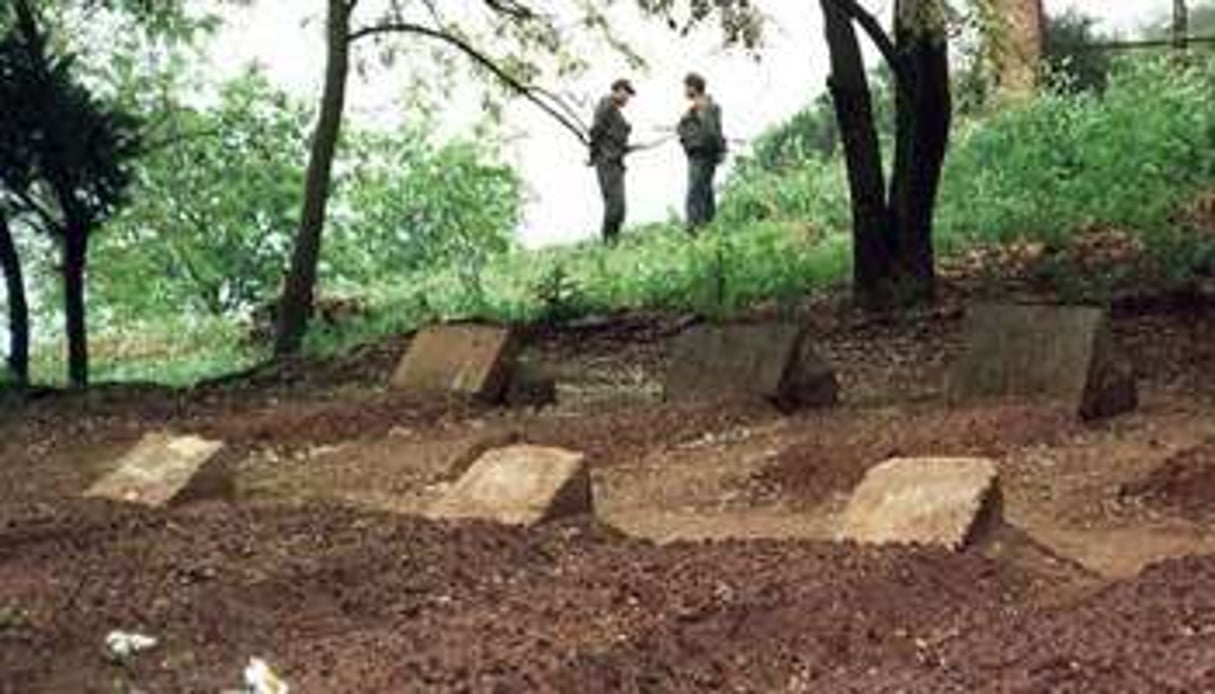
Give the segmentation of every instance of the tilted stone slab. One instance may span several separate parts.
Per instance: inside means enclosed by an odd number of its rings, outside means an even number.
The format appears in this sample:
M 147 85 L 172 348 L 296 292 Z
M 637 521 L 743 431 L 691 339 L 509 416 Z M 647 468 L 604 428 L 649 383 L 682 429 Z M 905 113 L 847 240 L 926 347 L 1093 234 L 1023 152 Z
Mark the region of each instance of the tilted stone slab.
M 511 525 L 529 526 L 556 519 L 593 514 L 593 498 L 590 474 L 583 454 L 561 449 L 527 445 L 517 445 L 489 451 L 476 461 L 444 497 L 432 506 L 428 514 L 431 518 L 449 520 L 482 520 Z
M 431 397 L 460 396 L 491 403 L 500 402 L 510 381 L 510 376 L 518 350 L 518 340 L 514 330 L 508 327 L 469 324 L 430 326 L 417 333 L 390 382 L 395 390 Z
M 761 323 L 763 324 L 701 325 L 687 330 L 675 339 L 664 385 L 664 397 L 672 402 L 767 400 L 783 408 L 834 406 L 838 398 L 838 383 L 833 370 L 814 350 L 804 328 L 791 323 Z
M 164 432 L 146 435 L 119 463 L 116 469 L 93 485 L 84 495 L 156 507 L 198 499 L 228 496 L 232 490 L 232 482 L 226 470 L 211 462 L 225 444 L 192 436 L 175 436 Z
M 967 332 L 965 353 L 950 372 L 946 390 L 954 403 L 994 398 L 1014 398 L 1055 400 L 1074 408 L 1084 419 L 1097 419 L 1115 416 L 1136 409 L 1138 401 L 1134 369 L 1116 350 L 1105 310 L 1082 307 L 988 305 L 976 307 L 972 312 Z
M 957 550 L 964 548 L 984 530 L 999 525 L 1002 504 L 997 467 L 993 461 L 982 459 L 892 459 L 870 470 L 852 496 L 842 517 L 839 539 L 867 544 L 904 544 L 935 545 Z

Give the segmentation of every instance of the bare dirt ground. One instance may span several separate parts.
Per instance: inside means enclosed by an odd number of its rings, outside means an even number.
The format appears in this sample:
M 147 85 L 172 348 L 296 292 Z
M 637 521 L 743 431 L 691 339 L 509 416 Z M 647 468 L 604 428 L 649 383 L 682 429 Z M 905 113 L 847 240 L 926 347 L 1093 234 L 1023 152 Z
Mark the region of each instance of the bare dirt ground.
M 0 415 L 0 692 L 220 691 L 240 686 L 240 672 L 251 655 L 268 659 L 297 691 L 1008 691 L 1215 691 L 1215 310 L 1201 306 L 1138 306 L 1118 311 L 1115 330 L 1140 370 L 1143 404 L 1138 413 L 1090 426 L 1059 409 L 1020 402 L 951 409 L 939 398 L 942 375 L 958 349 L 961 307 L 885 323 L 818 306 L 810 314 L 823 352 L 839 369 L 846 401 L 836 410 L 785 417 L 765 406 L 671 407 L 655 398 L 669 340 L 687 321 L 660 316 L 634 316 L 543 331 L 526 357 L 560 373 L 561 405 L 534 412 L 403 401 L 382 388 L 405 341 L 371 347 L 338 361 L 277 366 L 184 392 L 112 387 L 85 397 L 49 396 Z M 923 549 L 865 549 L 832 542 L 837 514 L 865 469 L 893 455 L 987 455 L 1000 463 L 1008 526 L 983 546 L 959 556 Z M 417 516 L 483 449 L 515 439 L 585 450 L 593 466 L 598 519 L 528 532 L 476 524 L 434 524 Z M 237 497 L 151 512 L 79 497 L 144 432 L 161 429 L 224 439 Z M 117 628 L 156 635 L 158 647 L 121 664 L 106 660 L 102 640 Z

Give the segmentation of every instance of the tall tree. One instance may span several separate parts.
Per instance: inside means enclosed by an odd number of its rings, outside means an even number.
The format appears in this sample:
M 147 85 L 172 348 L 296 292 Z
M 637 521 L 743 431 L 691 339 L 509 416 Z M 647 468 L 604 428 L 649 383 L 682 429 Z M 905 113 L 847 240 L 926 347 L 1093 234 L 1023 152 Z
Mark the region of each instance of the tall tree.
M 930 300 L 935 294 L 936 275 L 933 236 L 933 218 L 952 117 L 947 26 L 948 8 L 943 0 L 899 0 L 895 3 L 893 38 L 878 19 L 853 0 L 819 0 L 825 17 L 825 31 L 832 64 L 829 84 L 842 137 L 850 184 L 854 242 L 854 292 L 863 303 L 874 306 Z M 874 119 L 870 88 L 857 36 L 857 26 L 864 30 L 885 60 L 893 76 L 896 104 L 893 170 L 888 185 L 883 170 L 881 148 Z
M 386 13 L 358 27 L 353 18 L 358 0 L 328 0 L 326 75 L 313 142 L 302 212 L 291 262 L 279 303 L 275 350 L 280 356 L 298 352 L 311 313 L 325 222 L 326 203 L 336 147 L 339 141 L 345 94 L 354 45 L 367 41 L 406 37 L 452 50 L 470 61 L 477 72 L 534 104 L 585 143 L 585 125 L 557 96 L 533 84 L 543 69 L 535 55 L 545 56 L 556 63 L 555 72 L 568 75 L 586 65 L 571 46 L 570 30 L 596 36 L 634 61 L 641 60 L 612 34 L 611 24 L 596 3 L 570 0 L 564 15 L 547 4 L 542 11 L 522 0 L 484 0 L 462 7 L 459 21 L 443 16 L 439 4 L 423 0 L 388 0 Z M 719 9 L 722 26 L 728 40 L 753 45 L 759 40 L 755 10 L 746 0 L 736 4 L 689 0 L 682 23 L 675 20 L 676 4 L 673 0 L 657 3 L 639 0 L 636 5 L 647 15 L 661 15 L 673 26 L 691 27 Z M 480 46 L 493 46 L 495 54 Z M 569 12 L 579 16 L 571 22 Z
M 9 369 L 19 386 L 24 387 L 29 381 L 29 354 L 30 328 L 28 304 L 25 291 L 24 279 L 20 259 L 5 209 L 0 205 L 0 273 L 4 275 L 9 313 L 9 323 L 8 327 L 10 341 L 7 358 Z
M 17 43 L 29 70 L 17 74 L 23 81 L 9 85 L 22 99 L 31 119 L 22 135 L 29 144 L 32 193 L 23 198 L 31 216 L 60 243 L 64 301 L 65 331 L 68 342 L 68 378 L 73 387 L 84 388 L 89 380 L 85 296 L 85 281 L 89 236 L 117 207 L 130 180 L 130 162 L 139 151 L 139 122 L 133 116 L 103 104 L 75 79 L 72 55 L 54 55 L 32 0 L 13 0 L 17 19 L 8 37 Z
M 4 118 L 0 118 L 0 273 L 4 275 L 9 315 L 8 319 L 9 345 L 6 363 L 19 385 L 28 383 L 29 371 L 30 320 L 22 266 L 12 228 L 13 214 L 24 206 L 30 195 L 32 160 L 27 134 L 34 118 L 28 101 L 19 91 L 20 86 L 28 81 L 29 62 L 20 42 L 12 32 L 7 32 L 0 40 L 0 103 L 5 104 Z
M 326 70 L 318 122 L 312 141 L 306 176 L 303 209 L 289 269 L 279 305 L 275 344 L 275 354 L 284 355 L 294 353 L 299 349 L 312 309 L 332 172 L 343 116 L 350 62 L 351 15 L 357 0 L 328 0 Z

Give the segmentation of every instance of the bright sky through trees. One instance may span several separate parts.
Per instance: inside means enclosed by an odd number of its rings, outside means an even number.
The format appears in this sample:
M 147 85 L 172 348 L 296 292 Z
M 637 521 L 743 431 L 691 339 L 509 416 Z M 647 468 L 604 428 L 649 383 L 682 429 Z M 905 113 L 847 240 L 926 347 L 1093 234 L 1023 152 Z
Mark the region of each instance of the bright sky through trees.
M 719 36 L 709 28 L 680 42 L 663 27 L 624 16 L 625 32 L 651 64 L 649 73 L 633 75 L 640 93 L 629 112 L 638 140 L 651 140 L 659 135 L 656 129 L 673 125 L 683 107 L 680 83 L 684 73 L 694 68 L 708 76 L 711 90 L 724 108 L 729 135 L 744 141 L 795 112 L 822 90 L 825 77 L 825 53 L 816 3 L 769 0 L 762 4 L 771 17 L 761 61 L 738 52 L 721 50 Z M 531 107 L 520 102 L 508 109 L 509 155 L 520 167 L 534 195 L 521 236 L 529 246 L 569 242 L 595 235 L 600 209 L 592 171 L 584 165 L 585 153 L 578 143 Z M 239 10 L 239 24 L 223 34 L 213 55 L 227 75 L 253 59 L 268 67 L 273 79 L 312 102 L 322 71 L 323 52 L 319 22 L 301 26 L 310 16 L 311 4 L 293 0 L 260 0 L 253 10 Z M 630 162 L 629 180 L 630 222 L 661 220 L 682 206 L 684 167 L 678 146 L 671 142 L 662 148 L 636 155 Z M 1103 29 L 1127 32 L 1168 13 L 1170 0 L 1047 0 L 1047 11 L 1057 13 L 1073 7 L 1103 20 Z M 391 123 L 401 111 L 396 104 L 409 72 L 404 64 L 352 85 L 353 117 Z M 620 58 L 604 55 L 587 74 L 568 84 L 550 85 L 571 96 L 588 115 L 594 100 L 616 76 L 629 73 Z M 477 99 L 456 97 L 443 116 L 450 132 L 465 129 L 480 113 Z M 866 3 L 878 10 L 888 2 L 880 0 Z

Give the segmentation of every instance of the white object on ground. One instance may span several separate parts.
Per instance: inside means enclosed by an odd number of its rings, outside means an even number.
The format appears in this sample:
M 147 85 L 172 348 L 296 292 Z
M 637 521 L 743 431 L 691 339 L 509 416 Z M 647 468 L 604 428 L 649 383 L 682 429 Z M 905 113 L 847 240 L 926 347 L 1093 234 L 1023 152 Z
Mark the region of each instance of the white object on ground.
M 156 647 L 159 643 L 156 638 L 133 632 L 112 631 L 108 634 L 105 640 L 107 651 L 111 658 L 119 660 L 124 660 L 139 653 Z
M 244 672 L 245 685 L 247 694 L 288 694 L 289 688 L 285 681 L 275 674 L 266 662 L 258 658 L 252 658 Z

